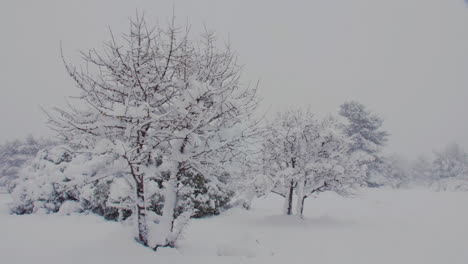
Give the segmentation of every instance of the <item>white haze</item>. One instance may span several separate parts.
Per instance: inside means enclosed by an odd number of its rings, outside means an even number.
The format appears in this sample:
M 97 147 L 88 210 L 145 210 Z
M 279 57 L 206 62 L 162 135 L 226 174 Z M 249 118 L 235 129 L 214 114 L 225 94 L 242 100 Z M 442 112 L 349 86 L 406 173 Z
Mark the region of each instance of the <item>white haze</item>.
M 63 105 L 64 97 L 74 93 L 73 84 L 66 75 L 60 56 L 59 41 L 63 42 L 65 54 L 73 63 L 80 63 L 77 51 L 98 47 L 109 37 L 109 26 L 116 34 L 128 31 L 128 17 L 135 15 L 137 9 L 145 12 L 148 21 L 167 23 L 175 6 L 178 24 L 185 25 L 187 19 L 192 26 L 192 33 L 200 32 L 204 26 L 216 31 L 221 40 L 230 40 L 239 57 L 239 61 L 246 66 L 244 80 L 260 81 L 263 108 L 273 111 L 299 105 L 307 105 L 320 114 L 337 111 L 339 105 L 346 100 L 358 100 L 386 119 L 385 128 L 391 133 L 389 151 L 411 156 L 441 148 L 448 143 L 457 142 L 468 149 L 468 23 L 468 8 L 463 0 L 384 0 L 245 1 L 17 1 L 9 0 L 0 2 L 0 30 L 1 34 L 0 55 L 0 142 L 28 135 L 53 135 L 44 125 L 45 117 L 38 106 Z

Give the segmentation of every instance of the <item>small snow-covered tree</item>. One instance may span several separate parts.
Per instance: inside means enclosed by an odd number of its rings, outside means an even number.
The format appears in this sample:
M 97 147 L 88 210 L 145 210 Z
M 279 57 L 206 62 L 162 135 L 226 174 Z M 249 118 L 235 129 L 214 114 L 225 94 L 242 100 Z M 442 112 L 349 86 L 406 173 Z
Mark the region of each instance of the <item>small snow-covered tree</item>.
M 373 183 L 380 186 L 386 186 L 394 188 L 406 187 L 411 183 L 412 179 L 410 167 L 409 163 L 405 159 L 398 155 L 394 154 L 387 157 L 381 159 L 380 169 L 373 178 Z
M 427 186 L 432 182 L 434 181 L 434 177 L 431 170 L 431 161 L 427 158 L 424 156 L 418 156 L 415 160 L 411 162 L 410 169 L 412 185 L 419 186 Z
M 385 162 L 381 152 L 382 148 L 387 143 L 389 132 L 382 130 L 383 119 L 367 110 L 363 104 L 355 101 L 350 101 L 340 105 L 339 115 L 347 119 L 347 124 L 343 127 L 347 135 L 352 138 L 353 143 L 350 149 L 350 153 L 357 152 L 361 152 L 369 156 L 364 163 L 368 166 L 367 180 L 368 186 L 378 186 L 378 178 L 380 178 L 383 170 L 385 170 Z
M 363 177 L 364 168 L 358 165 L 358 157 L 347 155 L 350 144 L 349 138 L 344 135 L 336 121 L 331 117 L 318 122 L 310 111 L 300 110 L 291 110 L 280 113 L 267 126 L 267 133 L 262 147 L 263 171 L 264 176 L 270 179 L 269 187 L 272 192 L 285 197 L 284 213 L 289 215 L 293 213 L 293 197 L 295 193 L 297 197 L 296 213 L 302 217 L 305 199 L 316 193 L 327 191 L 335 191 L 341 193 L 349 193 L 349 189 L 360 184 Z
M 441 191 L 468 191 L 468 154 L 457 144 L 453 143 L 440 152 L 435 152 L 435 157 L 433 161 L 431 170 L 434 180 L 431 185 L 432 188 Z
M 432 172 L 434 176 L 438 179 L 442 179 L 459 177 L 464 175 L 468 176 L 468 154 L 457 144 L 453 143 L 445 148 L 444 150 L 439 152 L 435 152 L 436 157 L 433 161 L 432 168 Z
M 192 208 L 184 208 L 180 214 L 176 213 L 177 207 L 190 197 L 197 200 L 194 186 L 189 184 L 193 177 L 200 176 L 211 182 L 216 182 L 217 178 L 228 170 L 233 161 L 241 161 L 248 154 L 250 142 L 257 135 L 256 124 L 251 117 L 257 104 L 256 89 L 240 84 L 240 68 L 236 63 L 236 57 L 229 47 L 218 48 L 213 34 L 203 34 L 200 41 L 189 41 L 188 32 L 181 31 L 172 24 L 165 28 L 149 28 L 141 16 L 132 21 L 129 34 L 124 36 L 122 44 L 113 38 L 106 43 L 103 51 L 92 50 L 82 55 L 88 66 L 85 70 L 80 70 L 65 62 L 66 68 L 81 92 L 79 97 L 71 99 L 68 109 L 55 108 L 55 112 L 50 114 L 50 123 L 62 138 L 68 141 L 75 151 L 114 155 L 127 166 L 127 175 L 134 193 L 135 211 L 137 222 L 137 240 L 144 245 L 155 249 L 161 246 L 173 246 L 186 222 L 194 212 Z M 147 213 L 149 205 L 147 198 L 155 188 L 162 191 L 160 215 L 152 217 L 157 226 L 149 230 Z
M 285 198 L 285 203 L 283 207 L 283 213 L 290 215 L 293 213 L 293 197 L 295 189 L 299 180 L 300 174 L 304 172 L 309 159 L 308 147 L 306 140 L 312 132 L 316 124 L 311 113 L 300 110 L 289 110 L 291 111 L 280 112 L 267 126 L 267 131 L 262 148 L 263 170 L 264 174 L 271 177 L 270 187 L 272 192 L 280 195 Z

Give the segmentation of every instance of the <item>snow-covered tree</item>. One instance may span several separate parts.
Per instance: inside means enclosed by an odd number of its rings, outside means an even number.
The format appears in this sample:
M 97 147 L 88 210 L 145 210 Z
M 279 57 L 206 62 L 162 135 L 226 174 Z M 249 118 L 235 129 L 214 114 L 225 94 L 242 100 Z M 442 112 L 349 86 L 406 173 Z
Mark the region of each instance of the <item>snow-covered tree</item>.
M 352 138 L 353 143 L 349 151 L 351 152 L 362 152 L 370 157 L 365 163 L 368 167 L 367 180 L 366 180 L 369 186 L 379 186 L 377 182 L 385 165 L 381 153 L 382 148 L 387 143 L 389 132 L 382 130 L 383 119 L 367 110 L 363 104 L 355 101 L 350 101 L 340 105 L 339 115 L 347 119 L 347 123 L 344 129 L 347 135 Z
M 378 173 L 373 177 L 373 182 L 375 185 L 384 186 L 395 188 L 407 187 L 413 180 L 411 173 L 410 164 L 403 158 L 396 154 L 394 154 L 387 157 L 382 158 Z
M 437 179 L 441 179 L 458 177 L 466 175 L 468 178 L 468 154 L 457 144 L 453 143 L 445 148 L 444 150 L 439 152 L 435 152 L 436 157 L 435 158 L 432 165 L 432 173 Z
M 435 157 L 432 163 L 431 171 L 433 182 L 432 180 L 431 188 L 444 191 L 446 190 L 453 191 L 468 191 L 468 155 L 458 144 L 454 143 L 449 145 L 443 150 L 434 153 Z
M 185 208 L 177 215 L 177 206 L 191 197 L 197 201 L 195 187 L 185 184 L 198 175 L 211 182 L 217 182 L 217 177 L 228 171 L 232 162 L 241 162 L 248 153 L 251 142 L 257 134 L 256 124 L 251 117 L 257 104 L 256 89 L 240 84 L 240 68 L 236 63 L 236 57 L 229 47 L 218 48 L 213 34 L 203 34 L 200 41 L 190 41 L 187 32 L 175 27 L 173 22 L 168 28 L 148 27 L 143 17 L 137 17 L 131 24 L 131 29 L 120 44 L 114 37 L 106 43 L 103 51 L 92 50 L 82 54 L 87 64 L 86 70 L 78 69 L 65 62 L 66 68 L 81 92 L 79 97 L 71 98 L 68 109 L 55 108 L 50 115 L 50 123 L 62 138 L 67 141 L 75 152 L 86 152 L 112 155 L 127 166 L 126 174 L 134 193 L 135 211 L 137 218 L 137 240 L 144 245 L 155 249 L 161 246 L 173 246 L 186 222 L 194 212 L 193 208 Z M 158 225 L 148 225 L 148 196 L 157 187 L 162 193 L 160 214 L 150 218 Z
M 411 184 L 415 186 L 427 186 L 432 182 L 435 180 L 431 170 L 431 161 L 427 158 L 424 156 L 419 156 L 413 161 L 412 161 L 410 166 Z
M 293 213 L 293 197 L 295 193 L 297 197 L 296 213 L 302 217 L 305 199 L 316 193 L 332 190 L 341 193 L 349 193 L 350 189 L 361 184 L 366 167 L 359 166 L 357 156 L 349 156 L 350 139 L 341 131 L 339 126 L 333 118 L 327 118 L 322 121 L 316 120 L 310 111 L 300 110 L 290 110 L 278 114 L 267 126 L 267 131 L 262 148 L 263 172 L 263 177 L 269 180 L 268 188 L 274 193 L 281 195 L 285 198 L 284 213 L 289 215 Z

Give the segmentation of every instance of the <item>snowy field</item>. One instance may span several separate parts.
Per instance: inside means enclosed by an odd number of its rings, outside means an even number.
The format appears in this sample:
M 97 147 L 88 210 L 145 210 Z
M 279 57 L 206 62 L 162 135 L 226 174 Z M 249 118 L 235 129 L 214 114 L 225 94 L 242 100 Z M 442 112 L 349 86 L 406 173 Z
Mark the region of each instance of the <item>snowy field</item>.
M 56 215 L 27 215 L 23 216 L 9 215 L 7 205 L 9 198 L 7 194 L 0 194 L 0 262 L 5 264 L 22 263 L 48 264 L 81 263 L 202 263 L 206 264 L 239 263 L 315 263 L 319 264 L 332 263 L 379 264 L 394 263 L 451 263 L 468 263 L 468 193 L 433 192 L 426 190 L 363 190 L 357 198 L 342 198 L 331 193 L 325 193 L 315 200 L 307 199 L 304 220 L 279 215 L 283 201 L 273 195 L 267 198 L 256 200 L 251 211 L 233 209 L 220 216 L 193 221 L 178 249 L 160 249 L 157 254 L 132 241 L 132 227 L 122 228 L 119 223 L 105 221 L 100 217 L 89 215 L 60 216 Z

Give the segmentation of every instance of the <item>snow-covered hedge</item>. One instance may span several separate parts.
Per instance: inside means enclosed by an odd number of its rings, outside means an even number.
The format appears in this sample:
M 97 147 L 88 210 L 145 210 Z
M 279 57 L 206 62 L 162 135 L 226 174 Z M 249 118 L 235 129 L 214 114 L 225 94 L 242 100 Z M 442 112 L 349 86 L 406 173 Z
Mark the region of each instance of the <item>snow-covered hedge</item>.
M 12 192 L 13 203 L 12 204 L 12 212 L 19 214 L 26 214 L 40 212 L 50 213 L 51 212 L 58 212 L 62 204 L 66 201 L 81 201 L 81 193 L 84 189 L 83 186 L 87 185 L 87 179 L 96 177 L 96 175 L 104 170 L 106 163 L 109 165 L 110 159 L 103 157 L 96 158 L 85 154 L 77 155 L 69 151 L 66 146 L 58 146 L 39 151 L 35 158 L 29 163 L 19 170 L 18 177 L 14 182 L 15 186 Z
M 52 146 L 58 144 L 55 142 L 50 140 L 42 139 L 37 139 L 31 136 L 23 140 L 16 140 L 8 142 L 0 146 L 0 185 L 8 188 L 9 189 L 13 188 L 12 183 L 18 176 L 19 171 L 26 163 L 33 159 L 38 152 L 43 148 Z
M 442 179 L 431 184 L 431 188 L 437 191 L 468 191 L 468 176 L 463 176 L 465 177 L 459 177 Z
M 64 145 L 41 150 L 32 161 L 18 171 L 19 178 L 14 181 L 15 187 L 12 192 L 13 202 L 11 206 L 12 212 L 17 214 L 48 213 L 92 212 L 111 220 L 124 220 L 132 214 L 134 202 L 134 193 L 132 184 L 127 179 L 124 174 L 125 169 L 114 156 L 104 155 L 93 155 L 89 153 L 73 153 Z M 192 217 L 201 217 L 218 214 L 226 208 L 233 194 L 224 183 L 209 181 L 201 175 L 193 175 L 182 179 L 178 186 L 178 203 L 176 213 L 179 215 L 188 210 L 194 211 Z M 148 199 L 148 208 L 157 214 L 161 214 L 163 198 L 163 189 L 160 183 L 150 179 L 146 184 Z

